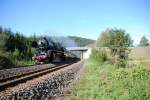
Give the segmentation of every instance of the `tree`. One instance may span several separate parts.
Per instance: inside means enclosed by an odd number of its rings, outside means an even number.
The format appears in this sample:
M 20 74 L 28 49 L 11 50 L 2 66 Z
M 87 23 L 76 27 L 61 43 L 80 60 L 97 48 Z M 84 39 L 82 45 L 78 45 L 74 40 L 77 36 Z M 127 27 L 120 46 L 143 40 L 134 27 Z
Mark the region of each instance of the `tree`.
M 0 50 L 4 51 L 5 49 L 5 45 L 11 33 L 10 29 L 3 29 L 1 26 L 0 29 Z
M 123 63 L 128 57 L 128 51 L 129 51 L 128 47 L 131 46 L 132 46 L 133 42 L 130 37 L 131 36 L 124 31 L 126 30 L 118 29 L 114 28 L 116 29 L 107 29 L 103 32 L 101 34 L 97 41 L 96 45 L 99 47 L 107 47 L 111 50 L 111 54 L 114 60 L 114 62 L 118 62 L 118 60 L 120 64 L 118 65 L 121 66 L 125 66 L 125 63 Z
M 143 36 L 140 41 L 139 46 L 144 47 L 146 47 L 150 45 L 148 39 L 144 36 Z
M 121 46 L 125 47 L 132 46 L 133 42 L 131 39 L 130 35 L 125 32 L 125 30 L 119 29 L 114 28 L 116 29 L 108 29 L 110 28 L 107 29 L 103 32 L 101 34 L 98 39 L 96 44 L 98 48 L 99 47 L 121 47 L 119 46 L 123 47 Z

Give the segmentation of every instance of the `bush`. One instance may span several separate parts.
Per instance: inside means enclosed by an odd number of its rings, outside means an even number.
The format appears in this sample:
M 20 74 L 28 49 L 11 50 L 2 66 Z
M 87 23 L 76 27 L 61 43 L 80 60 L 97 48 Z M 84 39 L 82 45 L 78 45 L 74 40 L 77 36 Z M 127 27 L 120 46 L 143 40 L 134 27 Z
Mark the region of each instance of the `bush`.
M 15 66 L 14 61 L 12 61 L 12 59 L 9 53 L 1 52 L 0 50 L 0 69 L 2 69 L 11 68 Z
M 96 51 L 98 50 L 93 49 L 92 52 L 91 57 L 89 57 L 97 62 L 105 62 L 107 59 L 107 52 L 104 50 Z
M 118 67 L 120 67 L 125 68 L 127 65 L 127 60 L 125 59 L 118 59 L 116 63 L 114 64 Z

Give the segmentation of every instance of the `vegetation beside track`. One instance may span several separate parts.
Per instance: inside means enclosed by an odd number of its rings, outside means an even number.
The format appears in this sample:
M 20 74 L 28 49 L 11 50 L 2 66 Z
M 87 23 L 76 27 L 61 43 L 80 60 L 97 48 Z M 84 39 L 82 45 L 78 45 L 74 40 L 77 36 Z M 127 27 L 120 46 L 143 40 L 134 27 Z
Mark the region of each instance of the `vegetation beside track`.
M 73 86 L 70 97 L 71 99 L 82 100 L 149 100 L 150 98 L 150 67 L 147 67 L 143 65 L 142 64 L 130 67 L 122 68 L 117 68 L 113 65 L 109 64 L 108 62 L 102 63 L 97 62 L 91 59 L 89 59 L 85 61 L 85 71 L 79 83 Z

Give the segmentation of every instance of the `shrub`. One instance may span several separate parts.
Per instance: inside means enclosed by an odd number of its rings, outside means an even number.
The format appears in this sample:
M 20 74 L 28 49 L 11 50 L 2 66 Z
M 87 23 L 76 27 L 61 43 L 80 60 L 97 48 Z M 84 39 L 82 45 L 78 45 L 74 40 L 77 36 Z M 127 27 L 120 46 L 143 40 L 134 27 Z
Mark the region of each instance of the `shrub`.
M 104 50 L 96 51 L 98 50 L 93 49 L 92 52 L 91 57 L 89 57 L 97 62 L 105 62 L 107 59 L 107 52 Z
M 0 69 L 3 69 L 10 68 L 14 67 L 14 62 L 12 60 L 12 58 L 11 58 L 9 53 L 1 52 L 0 50 Z
M 125 68 L 127 65 L 127 60 L 123 59 L 118 59 L 116 63 L 114 64 L 118 67 L 120 67 Z

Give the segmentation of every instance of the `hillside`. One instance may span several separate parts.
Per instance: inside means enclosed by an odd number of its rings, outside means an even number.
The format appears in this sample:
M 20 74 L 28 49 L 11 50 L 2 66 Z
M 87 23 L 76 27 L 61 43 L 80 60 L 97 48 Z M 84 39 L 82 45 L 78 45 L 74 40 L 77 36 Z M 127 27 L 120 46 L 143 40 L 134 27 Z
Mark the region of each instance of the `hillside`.
M 79 46 L 86 46 L 90 44 L 92 44 L 96 41 L 94 40 L 85 38 L 74 36 L 68 36 L 69 38 L 74 40 L 78 45 Z

